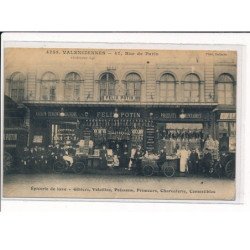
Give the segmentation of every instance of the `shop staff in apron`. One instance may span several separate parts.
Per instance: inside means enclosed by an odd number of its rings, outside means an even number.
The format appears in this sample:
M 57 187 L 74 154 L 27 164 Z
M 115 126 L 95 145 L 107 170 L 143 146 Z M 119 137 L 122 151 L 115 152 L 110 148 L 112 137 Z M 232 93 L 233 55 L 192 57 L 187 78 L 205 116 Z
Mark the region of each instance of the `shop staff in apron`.
M 187 161 L 189 157 L 189 152 L 190 151 L 186 150 L 185 146 L 182 146 L 182 149 L 177 151 L 177 156 L 180 157 L 180 171 L 181 173 L 185 173 L 186 172 L 187 162 Z

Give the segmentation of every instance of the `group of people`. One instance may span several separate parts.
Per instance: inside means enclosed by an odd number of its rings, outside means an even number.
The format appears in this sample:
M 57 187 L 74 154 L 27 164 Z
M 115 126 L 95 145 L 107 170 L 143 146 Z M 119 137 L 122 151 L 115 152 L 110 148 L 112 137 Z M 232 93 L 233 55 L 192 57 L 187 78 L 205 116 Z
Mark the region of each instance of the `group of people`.
M 215 161 L 219 160 L 219 143 L 218 141 L 213 139 L 211 135 L 208 135 L 207 139 L 205 140 L 203 150 L 199 150 L 198 148 L 192 148 L 191 150 L 184 146 L 183 145 L 181 149 L 177 150 L 177 155 L 180 159 L 180 173 L 193 173 L 197 174 L 198 173 L 205 172 L 205 173 L 209 172 L 209 169 L 213 163 L 213 161 Z
M 71 146 L 62 146 L 58 144 L 54 145 L 50 145 L 47 147 L 42 146 L 38 146 L 24 147 L 24 149 L 21 155 L 21 160 L 20 158 L 21 163 L 28 166 L 29 165 L 33 165 L 33 166 L 37 165 L 50 166 L 55 158 L 61 157 L 71 165 L 73 164 L 73 157 L 72 157 L 75 153 L 75 149 Z
M 129 147 L 127 143 L 121 144 L 117 143 L 111 148 L 104 144 L 99 150 L 99 154 L 100 162 L 99 166 L 101 169 L 116 168 L 123 168 L 131 171 L 134 168 L 140 170 L 142 167 L 142 162 L 143 158 L 149 158 L 154 155 L 160 170 L 162 165 L 167 161 L 167 148 L 165 147 L 161 148 L 159 154 L 154 154 L 146 151 L 139 145 Z M 195 174 L 201 172 L 207 172 L 213 161 L 219 159 L 219 143 L 210 136 L 208 136 L 204 143 L 204 149 L 200 151 L 198 148 L 193 148 L 189 149 L 187 146 L 183 146 L 176 151 L 175 157 L 179 159 L 179 169 L 180 173 L 191 173 Z M 46 148 L 37 146 L 31 147 L 25 147 L 22 156 L 22 160 L 28 160 L 36 162 L 42 162 L 49 165 L 52 160 L 55 156 L 60 157 L 67 162 L 69 166 L 72 166 L 74 162 L 74 156 L 82 151 L 80 149 L 85 144 L 81 141 L 75 145 L 68 143 L 62 145 L 58 144 L 54 145 L 50 145 Z M 89 154 L 93 153 L 93 143 L 87 143 L 90 144 L 89 150 L 90 148 Z
M 142 168 L 141 167 L 142 162 L 142 158 L 145 154 L 143 149 L 141 145 L 133 146 L 129 149 L 128 145 L 124 144 L 122 148 L 118 142 L 113 149 L 108 148 L 105 144 L 100 151 L 101 164 L 102 168 L 123 168 L 129 170 L 133 170 L 131 169 L 135 167 L 138 169 Z

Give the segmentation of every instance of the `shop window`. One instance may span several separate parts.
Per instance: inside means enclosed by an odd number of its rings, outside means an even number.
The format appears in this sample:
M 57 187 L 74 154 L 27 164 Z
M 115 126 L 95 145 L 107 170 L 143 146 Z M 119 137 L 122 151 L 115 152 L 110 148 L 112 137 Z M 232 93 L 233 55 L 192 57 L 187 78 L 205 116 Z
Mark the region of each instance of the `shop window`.
M 226 104 L 231 105 L 235 104 L 235 86 L 233 77 L 231 75 L 223 73 L 219 76 L 216 87 L 216 92 L 217 100 L 219 104 Z
M 141 86 L 142 80 L 139 74 L 135 73 L 129 73 L 126 77 L 124 82 L 125 86 L 125 95 L 129 97 L 135 98 L 138 102 L 140 100 L 141 90 Z
M 183 100 L 186 102 L 199 102 L 200 96 L 200 81 L 199 77 L 195 74 L 193 73 L 189 73 L 185 78 L 183 84 Z
M 67 101 L 79 101 L 80 99 L 80 90 L 81 82 L 82 82 L 81 78 L 79 74 L 75 72 L 71 72 L 67 74 L 65 78 L 64 98 Z
M 234 121 L 227 122 L 227 121 L 224 122 L 220 121 L 218 125 L 219 125 L 219 137 L 220 151 L 228 151 L 235 152 L 236 148 L 236 122 Z
M 231 122 L 226 122 L 226 121 L 224 122 L 220 121 L 218 125 L 219 125 L 219 137 L 222 137 L 223 134 L 228 134 L 226 135 L 232 137 L 236 136 L 236 123 L 235 121 Z
M 24 75 L 22 73 L 18 72 L 12 75 L 10 81 L 10 96 L 13 100 L 17 102 L 21 102 L 24 98 L 24 87 L 26 79 Z
M 55 74 L 51 72 L 47 72 L 42 76 L 41 83 L 41 98 L 42 100 L 55 101 L 56 99 L 56 84 L 57 82 Z
M 113 97 L 115 94 L 115 83 L 116 83 L 114 75 L 110 73 L 105 73 L 101 75 L 100 80 L 100 97 L 101 101 L 105 100 L 106 97 Z
M 165 101 L 170 102 L 175 101 L 176 84 L 176 80 L 174 76 L 173 75 L 169 73 L 166 73 L 162 75 L 160 79 L 160 101 Z

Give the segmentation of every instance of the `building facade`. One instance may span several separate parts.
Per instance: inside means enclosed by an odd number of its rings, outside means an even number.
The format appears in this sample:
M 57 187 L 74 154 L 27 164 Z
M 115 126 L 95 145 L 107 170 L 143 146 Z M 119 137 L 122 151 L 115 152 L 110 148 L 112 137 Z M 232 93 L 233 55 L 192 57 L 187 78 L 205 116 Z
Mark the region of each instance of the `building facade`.
M 29 130 L 29 144 L 50 145 L 67 141 L 75 142 L 81 139 L 92 139 L 96 147 L 106 144 L 111 147 L 115 144 L 142 145 L 148 150 L 154 151 L 165 145 L 171 153 L 176 146 L 187 145 L 191 147 L 202 147 L 202 142 L 209 134 L 218 139 L 226 136 L 231 143 L 231 147 L 235 147 L 236 125 L 236 98 L 237 72 L 236 59 L 221 56 L 216 58 L 208 56 L 201 57 L 168 58 L 164 61 L 147 61 L 140 63 L 132 63 L 128 62 L 89 64 L 78 62 L 63 64 L 51 61 L 46 64 L 35 64 L 28 67 L 13 64 L 5 70 L 5 94 L 18 103 L 24 104 L 27 108 L 25 124 Z

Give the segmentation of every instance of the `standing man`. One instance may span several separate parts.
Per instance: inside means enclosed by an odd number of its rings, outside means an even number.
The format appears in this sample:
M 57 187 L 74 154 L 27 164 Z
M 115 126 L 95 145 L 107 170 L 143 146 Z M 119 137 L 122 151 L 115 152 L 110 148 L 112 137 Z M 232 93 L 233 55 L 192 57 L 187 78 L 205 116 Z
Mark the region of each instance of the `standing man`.
M 189 172 L 193 174 L 197 174 L 198 170 L 199 157 L 197 151 L 194 149 L 193 148 L 189 157 Z
M 137 172 L 139 173 L 141 172 L 142 164 L 142 160 L 144 153 L 143 155 L 143 151 L 141 145 L 138 145 L 135 155 L 135 160 Z
M 163 164 L 164 164 L 166 160 L 166 155 L 167 157 L 166 153 L 167 152 L 163 149 L 160 150 L 159 159 L 157 160 L 157 164 L 160 172 L 161 170 L 161 168 Z
M 100 151 L 100 156 L 101 162 L 100 166 L 101 164 L 101 169 L 106 169 L 107 167 L 107 150 L 105 145 L 103 145 L 102 149 Z
M 213 162 L 212 154 L 210 152 L 208 148 L 205 148 L 203 157 L 202 162 L 202 163 L 204 170 L 205 174 L 209 174 L 209 172 Z
M 129 162 L 129 158 L 128 145 L 126 144 L 124 144 L 124 147 L 122 152 L 121 153 L 120 162 L 120 166 L 123 168 L 128 168 Z

